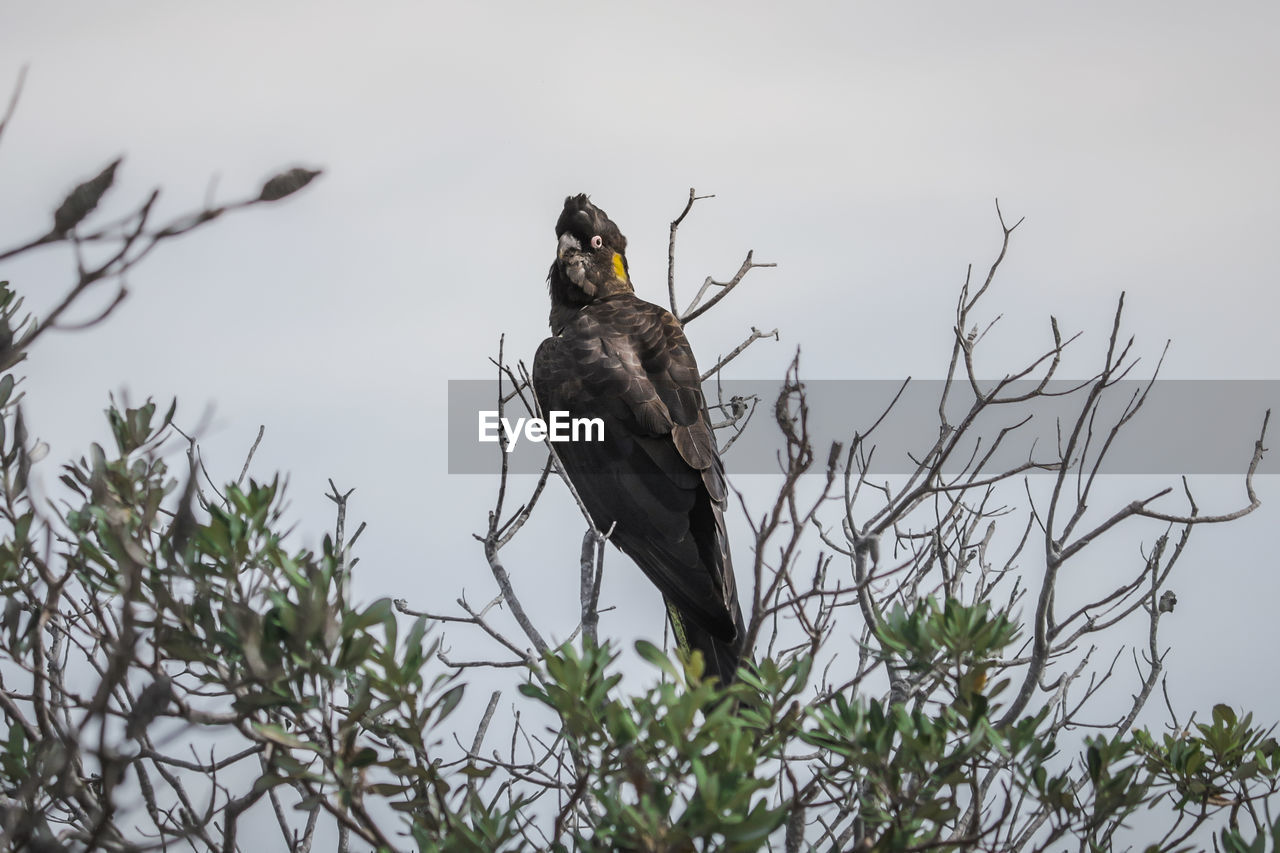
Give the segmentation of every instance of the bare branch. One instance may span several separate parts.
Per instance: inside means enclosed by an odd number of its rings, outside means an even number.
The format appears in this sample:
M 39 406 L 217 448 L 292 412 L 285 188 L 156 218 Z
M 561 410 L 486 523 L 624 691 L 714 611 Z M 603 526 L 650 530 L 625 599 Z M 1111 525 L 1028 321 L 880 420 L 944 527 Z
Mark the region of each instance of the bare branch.
M 718 282 L 708 276 L 690 304 L 679 317 L 681 323 L 686 326 L 695 319 L 708 311 L 740 284 L 745 277 L 752 269 L 777 267 L 777 263 L 754 263 L 753 258 L 753 251 L 748 251 L 747 255 L 739 269 L 728 282 Z M 702 299 L 707 290 L 713 286 L 721 289 L 706 302 L 700 305 Z
M 692 186 L 689 191 L 688 199 L 682 211 L 670 224 L 668 252 L 668 273 L 667 278 L 670 310 L 675 315 L 678 311 L 675 292 L 675 275 L 674 271 L 675 259 L 675 246 L 677 229 L 691 210 L 696 200 L 714 198 L 714 194 L 697 196 Z
M 1 138 L 14 114 L 21 96 L 29 66 L 24 64 L 19 70 L 17 79 L 12 90 L 8 104 L 2 116 L 0 116 L 0 136 Z
M 758 340 L 771 337 L 776 341 L 780 340 L 778 329 L 774 329 L 769 332 L 762 332 L 753 326 L 748 337 L 727 355 L 717 361 L 715 365 L 701 375 L 700 379 L 704 382 L 713 375 L 717 374 L 729 363 L 743 352 L 753 343 Z

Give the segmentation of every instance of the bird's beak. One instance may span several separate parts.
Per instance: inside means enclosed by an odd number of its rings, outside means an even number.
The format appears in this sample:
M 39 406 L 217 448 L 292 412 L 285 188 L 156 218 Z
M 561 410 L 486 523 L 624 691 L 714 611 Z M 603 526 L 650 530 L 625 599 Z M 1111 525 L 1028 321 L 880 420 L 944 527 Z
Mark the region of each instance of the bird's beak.
M 577 253 L 581 251 L 581 244 L 571 233 L 566 233 L 561 235 L 558 242 L 557 257 L 562 262 L 566 261 L 570 255 Z
M 582 252 L 581 243 L 571 233 L 564 233 L 559 238 L 557 252 L 557 262 L 564 274 L 574 285 L 590 292 L 587 281 L 586 266 L 587 258 Z

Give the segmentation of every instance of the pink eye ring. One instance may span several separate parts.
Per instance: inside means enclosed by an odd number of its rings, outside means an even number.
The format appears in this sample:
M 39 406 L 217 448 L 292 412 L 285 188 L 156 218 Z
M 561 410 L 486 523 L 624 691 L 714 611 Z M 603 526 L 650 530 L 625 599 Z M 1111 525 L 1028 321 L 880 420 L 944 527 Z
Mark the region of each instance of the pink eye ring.
M 603 243 L 602 237 L 599 235 L 594 235 L 591 239 L 590 243 L 593 249 L 598 249 L 602 247 Z

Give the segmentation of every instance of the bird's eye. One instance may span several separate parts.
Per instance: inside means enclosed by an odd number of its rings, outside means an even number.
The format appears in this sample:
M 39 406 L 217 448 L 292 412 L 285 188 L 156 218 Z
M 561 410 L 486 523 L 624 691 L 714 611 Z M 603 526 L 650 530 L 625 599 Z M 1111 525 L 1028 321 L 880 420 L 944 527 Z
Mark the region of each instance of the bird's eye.
M 602 247 L 603 243 L 602 237 L 599 235 L 594 235 L 591 239 L 590 243 L 593 249 L 598 249 Z

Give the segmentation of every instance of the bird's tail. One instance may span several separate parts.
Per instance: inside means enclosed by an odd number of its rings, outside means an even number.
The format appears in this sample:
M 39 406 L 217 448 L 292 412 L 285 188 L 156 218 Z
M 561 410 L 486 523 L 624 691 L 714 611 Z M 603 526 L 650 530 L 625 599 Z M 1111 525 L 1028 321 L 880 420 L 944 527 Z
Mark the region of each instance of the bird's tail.
M 747 630 L 739 605 L 735 600 L 733 607 L 736 632 L 732 641 L 727 641 L 709 632 L 684 615 L 671 602 L 667 603 L 668 614 L 677 643 L 688 655 L 694 650 L 701 651 L 705 663 L 704 678 L 715 676 L 723 687 L 735 682 L 737 670 L 742 661 Z

